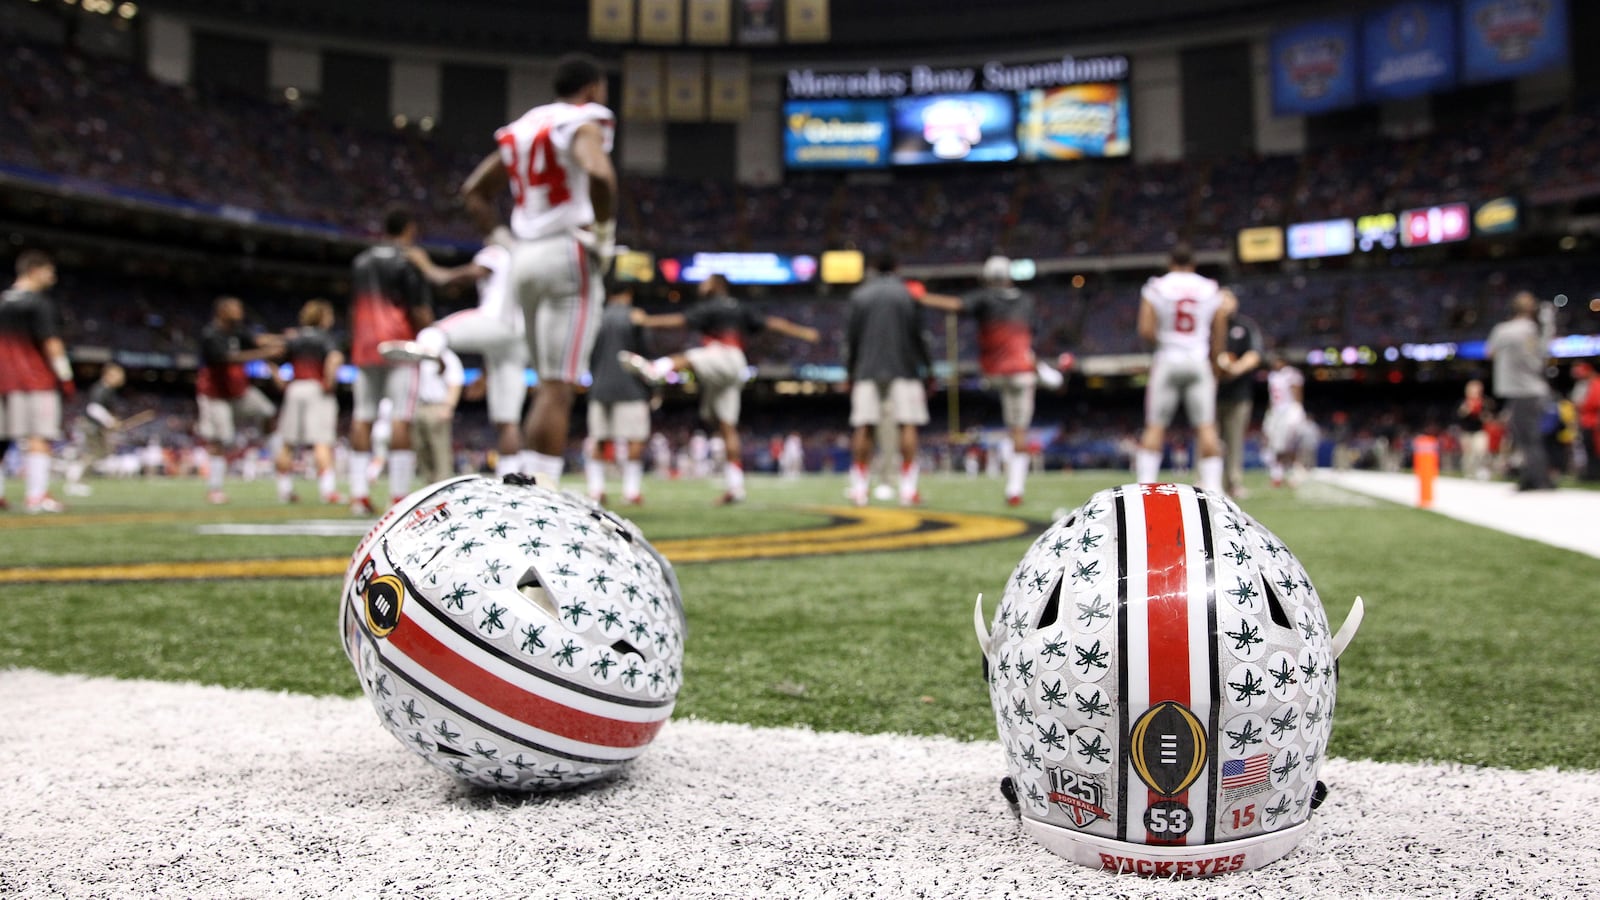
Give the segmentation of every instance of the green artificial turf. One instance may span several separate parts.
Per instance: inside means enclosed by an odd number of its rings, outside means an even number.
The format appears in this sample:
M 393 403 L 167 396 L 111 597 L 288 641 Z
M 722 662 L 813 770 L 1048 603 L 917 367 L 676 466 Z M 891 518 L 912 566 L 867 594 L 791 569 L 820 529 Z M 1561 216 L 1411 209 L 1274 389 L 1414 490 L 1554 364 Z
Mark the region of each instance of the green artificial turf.
M 1504 766 L 1600 768 L 1600 722 L 1587 691 L 1600 658 L 1600 618 L 1592 611 L 1600 561 L 1411 509 L 1352 498 L 1330 487 L 1276 493 L 1251 482 L 1257 492 L 1242 504 L 1302 558 L 1336 626 L 1357 593 L 1366 598 L 1367 622 L 1343 662 L 1332 750 L 1335 755 L 1386 760 L 1447 760 Z M 991 613 L 1008 576 L 1032 539 L 1030 534 L 1000 541 L 929 549 L 679 564 L 690 627 L 678 714 L 719 721 L 991 740 L 994 723 L 979 676 L 971 606 L 980 591 Z M 359 689 L 335 637 L 338 577 L 0 584 L 0 666 L 354 696 Z M 353 549 L 356 537 L 216 536 L 197 531 L 210 523 L 349 519 L 339 507 L 277 505 L 266 482 L 234 486 L 231 505 L 209 508 L 196 481 L 101 483 L 62 520 L 6 514 L 0 521 L 5 567 L 257 559 L 341 558 Z M 785 481 L 752 476 L 748 504 L 716 510 L 714 482 L 647 482 L 647 505 L 622 511 L 654 542 L 825 527 L 831 520 L 814 507 L 842 505 L 842 481 L 832 476 Z M 1001 505 L 998 482 L 951 475 L 924 478 L 925 509 L 1023 517 L 1038 525 L 1122 478 L 1117 473 L 1050 474 L 1031 479 L 1028 504 L 1014 510 Z

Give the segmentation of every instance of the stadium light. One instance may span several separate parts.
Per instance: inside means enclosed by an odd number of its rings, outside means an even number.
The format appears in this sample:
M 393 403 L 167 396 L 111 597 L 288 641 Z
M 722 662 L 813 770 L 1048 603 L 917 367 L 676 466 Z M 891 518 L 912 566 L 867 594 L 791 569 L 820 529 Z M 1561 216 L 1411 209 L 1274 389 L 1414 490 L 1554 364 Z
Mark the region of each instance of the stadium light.
M 136 4 L 129 2 L 124 2 L 118 8 L 118 12 L 121 17 L 126 20 L 131 20 L 138 15 L 139 10 Z

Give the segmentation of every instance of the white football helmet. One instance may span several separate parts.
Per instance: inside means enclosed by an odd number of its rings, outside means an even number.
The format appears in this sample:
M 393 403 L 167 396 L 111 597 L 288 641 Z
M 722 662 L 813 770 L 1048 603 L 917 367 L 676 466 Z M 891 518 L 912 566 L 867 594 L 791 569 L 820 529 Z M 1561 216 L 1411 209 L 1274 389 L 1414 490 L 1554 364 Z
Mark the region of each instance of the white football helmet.
M 398 502 L 359 543 L 344 581 L 341 605 L 342 644 L 384 725 L 395 737 L 434 766 L 460 778 L 489 788 L 525 791 L 560 790 L 610 775 L 644 750 L 671 714 L 681 679 L 685 618 L 674 572 L 631 523 L 585 500 L 512 476 L 502 480 L 471 476 L 435 483 Z
M 1300 563 L 1280 541 L 1226 497 L 1184 485 L 1142 484 L 1102 491 L 1054 524 L 1036 541 L 1011 575 L 990 629 L 984 627 L 980 597 L 975 616 L 989 690 L 1010 773 L 1001 788 L 1018 808 L 1025 831 L 1050 850 L 1082 865 L 1166 877 L 1207 875 L 1255 868 L 1284 856 L 1302 839 L 1325 792 L 1317 777 L 1331 731 L 1337 675 L 1336 659 L 1360 622 L 1360 598 L 1337 636 L 1330 633 L 1319 597 Z

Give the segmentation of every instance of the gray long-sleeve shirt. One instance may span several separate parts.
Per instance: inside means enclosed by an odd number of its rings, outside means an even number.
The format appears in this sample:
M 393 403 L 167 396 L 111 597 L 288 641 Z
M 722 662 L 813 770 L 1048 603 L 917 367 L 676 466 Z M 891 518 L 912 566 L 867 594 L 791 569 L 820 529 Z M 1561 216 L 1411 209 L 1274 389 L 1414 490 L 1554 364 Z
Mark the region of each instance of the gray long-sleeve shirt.
M 904 281 L 893 275 L 877 275 L 862 284 L 851 294 L 846 336 L 846 365 L 851 381 L 887 381 L 899 378 L 919 378 L 928 365 L 928 351 L 922 336 L 919 309 Z
M 1502 399 L 1521 398 L 1541 398 L 1547 396 L 1549 390 L 1544 371 L 1545 353 L 1539 325 L 1531 318 L 1519 317 L 1498 324 L 1491 332 L 1486 345 L 1486 352 L 1492 358 L 1494 394 Z

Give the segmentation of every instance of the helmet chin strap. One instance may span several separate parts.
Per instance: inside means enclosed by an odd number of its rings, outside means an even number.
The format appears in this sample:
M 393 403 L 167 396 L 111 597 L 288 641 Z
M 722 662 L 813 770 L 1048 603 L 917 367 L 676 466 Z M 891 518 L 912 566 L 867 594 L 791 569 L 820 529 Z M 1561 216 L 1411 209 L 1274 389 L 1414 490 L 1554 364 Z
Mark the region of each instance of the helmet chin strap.
M 982 602 L 983 596 L 980 592 L 976 599 L 974 613 L 974 623 L 977 640 L 986 662 L 990 654 L 991 635 L 984 621 Z
M 1336 660 L 1341 655 L 1354 638 L 1364 617 L 1364 602 L 1359 595 L 1355 600 L 1343 623 L 1331 640 L 1332 650 Z

